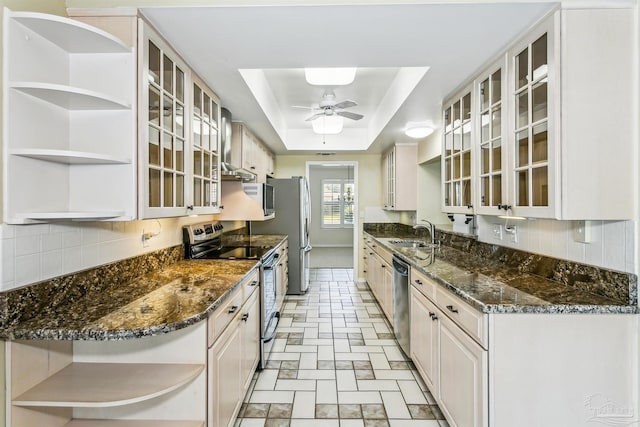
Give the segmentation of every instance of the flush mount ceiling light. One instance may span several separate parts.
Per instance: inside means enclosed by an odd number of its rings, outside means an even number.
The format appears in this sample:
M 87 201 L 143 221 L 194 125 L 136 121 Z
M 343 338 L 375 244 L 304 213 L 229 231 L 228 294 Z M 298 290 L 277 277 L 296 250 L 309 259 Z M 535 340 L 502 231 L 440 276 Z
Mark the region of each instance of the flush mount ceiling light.
M 431 127 L 423 123 L 415 123 L 409 122 L 405 128 L 405 134 L 410 137 L 415 139 L 424 138 L 430 135 L 435 130 Z
M 334 134 L 338 134 L 342 131 L 343 125 L 343 118 L 340 116 L 321 116 L 311 122 L 312 123 L 313 131 L 314 133 L 324 135 Z
M 357 68 L 354 67 L 350 68 L 305 68 L 305 78 L 308 83 L 312 85 L 329 86 L 338 86 L 351 84 L 354 80 Z

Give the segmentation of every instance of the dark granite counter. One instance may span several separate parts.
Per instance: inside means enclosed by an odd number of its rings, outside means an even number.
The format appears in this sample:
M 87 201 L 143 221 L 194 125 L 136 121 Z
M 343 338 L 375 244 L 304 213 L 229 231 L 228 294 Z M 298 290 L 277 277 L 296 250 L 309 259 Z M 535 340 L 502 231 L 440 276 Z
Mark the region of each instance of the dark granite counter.
M 21 288 L 1 293 L 2 323 L 0 338 L 11 339 L 89 340 L 120 340 L 155 335 L 181 329 L 205 319 L 232 293 L 244 278 L 261 265 L 257 260 L 181 260 L 182 246 L 172 248 L 124 260 Z M 233 237 L 239 244 L 276 248 L 287 236 L 273 235 L 238 235 Z M 133 276 L 137 268 L 138 277 Z
M 521 251 L 480 248 L 471 252 L 468 247 L 478 243 L 471 241 L 461 241 L 458 236 L 445 236 L 439 230 L 437 238 L 449 244 L 432 248 L 401 248 L 389 242 L 393 239 L 420 239 L 412 230 L 400 228 L 396 229 L 382 229 L 370 228 L 364 231 L 381 245 L 398 255 L 414 267 L 480 311 L 486 313 L 638 313 L 635 276 L 617 272 L 603 272 L 588 266 L 571 266 L 568 261 L 552 267 L 566 270 L 559 278 L 563 281 L 551 280 L 544 274 L 553 277 L 557 275 L 549 265 L 548 259 Z M 610 280 L 613 291 L 605 288 L 601 282 Z M 629 290 L 626 296 L 623 291 L 625 287 Z M 589 284 L 587 279 L 594 279 Z

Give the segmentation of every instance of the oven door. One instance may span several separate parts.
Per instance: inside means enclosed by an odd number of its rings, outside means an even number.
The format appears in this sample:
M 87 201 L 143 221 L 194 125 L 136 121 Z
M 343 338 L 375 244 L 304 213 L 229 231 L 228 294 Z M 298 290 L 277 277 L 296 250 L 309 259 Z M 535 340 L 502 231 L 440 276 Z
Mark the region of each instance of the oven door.
M 269 358 L 270 352 L 275 340 L 276 332 L 280 317 L 280 313 L 276 311 L 277 291 L 276 270 L 278 254 L 276 254 L 264 261 L 261 270 L 261 329 L 261 358 L 260 367 L 264 369 Z

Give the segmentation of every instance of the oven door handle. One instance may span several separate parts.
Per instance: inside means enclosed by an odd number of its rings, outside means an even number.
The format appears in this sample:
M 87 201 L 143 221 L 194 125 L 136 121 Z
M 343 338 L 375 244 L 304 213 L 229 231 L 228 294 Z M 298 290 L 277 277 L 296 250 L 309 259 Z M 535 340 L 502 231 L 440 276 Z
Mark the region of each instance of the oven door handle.
M 265 330 L 265 332 L 269 330 L 269 326 L 270 326 L 274 318 L 278 320 L 273 330 L 273 332 L 271 336 L 263 338 L 263 343 L 267 343 L 271 341 L 276 337 L 277 331 L 277 327 L 279 323 L 280 317 L 280 312 L 276 312 L 271 318 L 267 327 Z

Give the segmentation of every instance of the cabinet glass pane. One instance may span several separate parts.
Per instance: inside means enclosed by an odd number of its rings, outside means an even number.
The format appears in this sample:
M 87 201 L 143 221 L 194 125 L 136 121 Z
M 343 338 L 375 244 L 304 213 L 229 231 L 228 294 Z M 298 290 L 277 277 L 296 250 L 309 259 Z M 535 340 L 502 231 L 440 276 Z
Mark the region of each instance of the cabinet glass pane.
M 160 134 L 159 130 L 152 126 L 149 126 L 149 164 L 160 166 Z
M 528 206 L 529 203 L 528 198 L 528 170 L 523 170 L 525 171 L 520 171 L 516 173 L 517 177 L 517 189 L 516 187 L 517 192 L 516 197 L 518 206 Z
M 210 206 L 210 198 L 211 184 L 210 182 L 205 180 L 204 183 L 204 206 Z
M 491 75 L 491 103 L 494 104 L 501 100 L 501 70 L 497 70 L 496 72 Z
M 498 139 L 492 142 L 492 172 L 500 171 L 501 169 L 501 158 L 502 154 L 501 149 L 501 139 Z
M 471 180 L 463 180 L 461 184 L 462 184 L 462 192 L 461 197 L 462 195 L 461 204 L 463 206 L 467 206 L 471 205 Z
M 520 128 L 528 125 L 528 93 L 529 92 L 525 91 L 516 96 L 517 110 L 517 114 L 516 121 L 517 119 L 516 127 Z
M 211 173 L 211 177 L 214 181 L 218 179 L 218 172 L 219 168 L 217 167 L 218 161 L 218 156 L 214 154 L 212 154 L 211 161 L 211 168 L 212 166 Z
M 515 63 L 516 70 L 515 72 L 516 84 L 516 88 L 520 88 L 524 86 L 528 83 L 528 48 L 525 48 L 520 54 L 516 56 Z
M 176 206 L 181 207 L 185 206 L 184 205 L 184 176 L 179 174 L 175 176 L 176 180 Z
M 210 178 L 211 164 L 210 154 L 209 154 L 205 152 L 203 155 L 204 161 L 204 165 L 203 170 L 204 174 L 203 174 L 205 178 Z
M 529 131 L 525 130 L 517 133 L 517 141 L 518 147 L 516 163 L 519 167 L 524 166 L 529 164 L 528 155 L 528 132 Z
M 461 155 L 457 155 L 453 157 L 453 179 L 458 179 L 460 178 L 461 170 Z
M 161 201 L 160 193 L 161 195 L 160 189 L 161 185 L 160 178 L 160 171 L 153 169 L 149 169 L 149 207 L 160 207 L 160 199 Z
M 546 33 L 542 36 L 532 44 L 532 63 L 533 77 L 534 81 L 539 79 L 547 75 L 547 66 L 548 62 L 547 57 L 547 35 Z
M 462 102 L 462 118 L 463 122 L 471 119 L 471 94 L 469 93 L 463 97 Z
M 164 207 L 174 207 L 173 200 L 173 174 L 169 172 L 164 172 Z
M 164 90 L 172 94 L 173 92 L 173 62 L 165 55 L 163 55 L 163 68 L 164 72 L 163 79 L 163 86 Z
M 201 144 L 204 150 L 210 150 L 209 144 L 210 142 L 210 138 L 209 131 L 210 127 L 208 123 L 203 120 L 202 119 L 201 127 L 202 131 L 201 140 Z
M 458 181 L 453 183 L 453 200 L 452 202 L 454 206 L 461 206 L 462 195 L 461 194 L 461 183 L 462 182 Z
M 472 123 L 468 122 L 462 126 L 462 150 L 467 150 L 471 148 L 471 124 Z
M 149 122 L 159 126 L 160 124 L 160 95 L 158 90 L 154 86 L 149 86 L 148 97 L 149 95 L 149 116 L 148 118 Z
M 153 43 L 149 41 L 149 80 L 156 83 L 158 86 L 160 83 L 160 51 L 157 46 Z
M 218 138 L 218 133 L 216 129 L 212 127 L 210 127 L 210 149 L 213 153 L 218 151 L 218 142 L 217 144 Z
M 490 96 L 489 79 L 487 79 L 481 83 L 480 84 L 480 96 L 481 110 L 484 110 L 488 108 L 490 104 Z
M 484 174 L 489 172 L 490 168 L 490 145 L 488 144 L 485 144 L 481 145 L 481 173 Z
M 202 115 L 202 91 L 195 83 L 193 87 L 194 93 L 194 97 L 193 101 L 194 109 L 194 113 L 198 115 Z
M 204 92 L 203 99 L 203 119 L 206 121 L 210 121 L 211 113 L 211 104 L 210 106 L 211 101 L 210 97 L 205 93 Z
M 176 103 L 176 134 L 181 137 L 184 137 L 184 106 L 178 103 Z
M 181 102 L 184 102 L 184 73 L 180 68 L 176 67 L 175 71 L 176 85 L 175 97 Z
M 488 141 L 490 138 L 490 119 L 489 112 L 486 112 L 481 114 L 481 141 L 484 142 Z
M 453 134 L 454 133 L 450 132 L 445 134 L 445 156 L 451 156 L 453 147 Z
M 449 132 L 451 129 L 451 113 L 450 108 L 449 108 L 444 111 L 444 116 L 445 132 Z
M 447 181 L 451 180 L 451 160 L 452 159 L 448 158 L 445 161 L 445 180 Z
M 502 186 L 501 175 L 492 175 L 492 201 L 491 205 L 496 206 L 502 203 Z
M 489 193 L 490 183 L 490 179 L 487 175 L 487 177 L 482 177 L 481 180 L 481 193 L 480 202 L 481 206 L 487 206 L 489 205 L 490 197 Z
M 194 178 L 194 206 L 202 206 L 201 183 L 201 180 L 198 178 Z
M 212 200 L 211 202 L 211 206 L 217 207 L 218 205 L 217 198 L 218 200 L 218 187 L 217 185 L 213 185 L 212 187 L 211 196 Z
M 173 169 L 173 140 L 171 135 L 165 132 L 163 135 L 163 157 L 164 165 L 163 163 L 164 168 Z
M 533 137 L 532 158 L 532 162 L 540 162 L 548 160 L 548 154 L 547 143 L 548 139 L 547 124 L 546 122 L 540 124 L 533 127 Z
M 215 127 L 219 126 L 218 125 L 218 114 L 219 108 L 218 104 L 214 101 L 212 99 L 211 104 L 211 124 Z
M 199 117 L 194 117 L 193 120 L 193 143 L 194 145 L 199 147 L 202 145 L 201 138 L 201 121 Z
M 197 175 L 202 176 L 202 154 L 200 150 L 196 149 L 194 149 L 194 174 Z
M 451 206 L 451 184 L 447 183 L 448 184 L 445 184 L 444 198 L 444 202 L 445 206 Z
M 534 86 L 532 92 L 532 122 L 536 122 L 543 119 L 547 118 L 548 113 L 547 110 L 547 84 L 545 81 Z
M 492 127 L 492 133 L 491 138 L 501 137 L 501 110 L 502 109 L 498 108 L 492 112 L 492 121 L 491 119 Z
M 172 131 L 173 129 L 174 118 L 173 109 L 173 104 L 172 100 L 169 96 L 165 95 L 163 97 L 163 104 L 162 108 L 163 112 L 163 127 L 165 130 Z
M 181 138 L 176 138 L 175 143 L 175 154 L 176 152 L 175 161 L 175 169 L 178 171 L 184 171 L 184 142 Z
M 471 153 L 470 151 L 466 151 L 462 153 L 462 176 L 463 178 L 470 177 L 471 173 Z
M 459 126 L 461 117 L 460 114 L 460 100 L 453 105 L 453 119 L 452 119 L 454 127 Z
M 458 128 L 454 130 L 453 135 L 453 153 L 455 154 L 460 152 L 462 148 L 462 128 Z
M 547 166 L 543 167 L 535 168 L 532 171 L 532 188 L 533 206 L 548 206 L 548 177 Z

